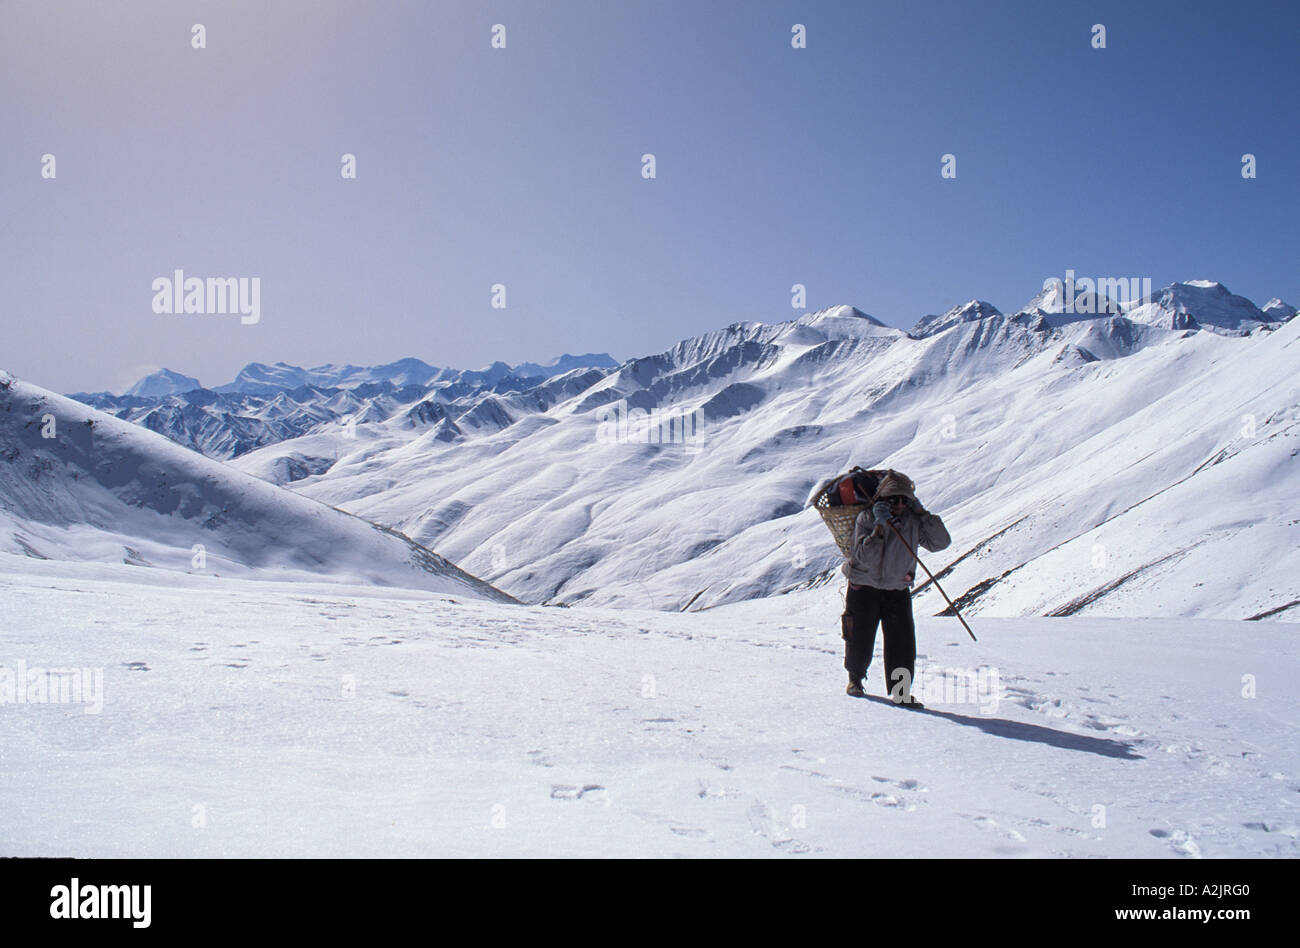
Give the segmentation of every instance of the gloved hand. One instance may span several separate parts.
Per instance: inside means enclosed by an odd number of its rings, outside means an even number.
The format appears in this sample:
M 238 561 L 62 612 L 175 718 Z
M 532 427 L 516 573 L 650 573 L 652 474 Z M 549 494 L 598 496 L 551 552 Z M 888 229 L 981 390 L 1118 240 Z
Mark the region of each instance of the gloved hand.
M 891 514 L 890 504 L 886 501 L 882 500 L 876 502 L 872 507 L 872 513 L 875 524 L 879 526 L 886 525 L 890 518 Z
M 913 497 L 908 499 L 909 506 L 912 511 L 919 516 L 928 513 L 921 503 Z

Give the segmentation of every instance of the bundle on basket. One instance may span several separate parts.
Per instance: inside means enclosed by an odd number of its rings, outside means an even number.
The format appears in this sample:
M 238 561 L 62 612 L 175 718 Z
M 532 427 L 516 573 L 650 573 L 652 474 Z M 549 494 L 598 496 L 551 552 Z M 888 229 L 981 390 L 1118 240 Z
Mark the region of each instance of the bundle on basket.
M 905 492 L 915 502 L 915 483 L 905 475 L 892 469 L 866 469 L 855 467 L 847 473 L 826 479 L 813 488 L 804 505 L 816 508 L 845 558 L 852 561 L 852 543 L 858 516 L 873 506 L 882 482 L 887 476 L 891 478 L 890 495 Z M 930 571 L 915 553 L 916 541 L 908 542 L 892 518 L 888 523 L 894 534 L 910 554 L 912 562 L 920 566 L 973 640 L 975 636 L 964 618 Z M 945 527 L 935 514 L 920 509 L 919 515 L 933 522 L 930 528 L 939 530 L 939 538 L 932 537 L 926 549 L 945 549 L 951 542 Z
M 851 557 L 852 542 L 856 520 L 859 514 L 870 507 L 873 502 L 881 480 L 890 473 L 906 481 L 910 491 L 915 489 L 913 482 L 904 475 L 891 469 L 865 469 L 856 466 L 847 473 L 826 479 L 814 488 L 804 505 L 816 508 L 844 556 Z

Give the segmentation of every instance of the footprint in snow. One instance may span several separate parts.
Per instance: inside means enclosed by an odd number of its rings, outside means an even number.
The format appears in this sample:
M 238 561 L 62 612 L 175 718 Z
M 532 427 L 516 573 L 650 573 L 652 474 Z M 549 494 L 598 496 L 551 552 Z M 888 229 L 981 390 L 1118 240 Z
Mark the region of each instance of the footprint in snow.
M 1199 846 L 1195 840 L 1190 834 L 1183 830 L 1171 831 L 1160 828 L 1155 828 L 1148 831 L 1150 835 L 1158 839 L 1167 840 L 1172 850 L 1182 855 L 1192 858 L 1201 858 L 1202 854 Z
M 871 794 L 870 798 L 873 803 L 879 806 L 889 807 L 894 808 L 905 807 L 905 802 L 901 799 L 892 794 L 877 792 Z
M 868 802 L 877 806 L 911 812 L 916 809 L 916 805 L 905 798 L 890 793 L 880 792 L 868 792 L 855 787 L 831 784 L 829 789 L 844 796 L 864 802 Z
M 872 776 L 873 780 L 880 783 L 888 783 L 900 789 L 918 792 L 928 792 L 928 788 L 920 784 L 918 780 L 910 778 L 899 780 L 892 780 L 891 778 L 879 776 Z
M 971 820 L 977 828 L 984 831 L 992 832 L 1007 839 L 1018 842 L 1025 842 L 1025 837 L 1017 831 L 1003 826 L 993 819 L 983 815 L 972 817 L 966 814 L 959 814 Z
M 1241 825 L 1248 829 L 1268 833 L 1279 833 L 1295 840 L 1300 835 L 1300 826 L 1294 823 L 1281 823 L 1275 822 L 1271 823 L 1260 822 L 1246 822 Z
M 151 670 L 145 662 L 135 662 L 123 663 L 124 667 L 132 671 L 147 671 Z
M 900 809 L 909 812 L 916 810 L 916 805 L 903 797 L 888 793 L 865 791 L 856 787 L 840 784 L 828 775 L 814 770 L 788 765 L 782 765 L 781 769 L 816 778 L 827 783 L 828 789 L 839 794 L 880 806 Z M 912 790 L 918 792 L 926 792 L 926 788 L 915 780 L 894 781 L 889 778 L 876 776 L 872 780 L 883 783 L 888 783 L 901 790 Z
M 1084 839 L 1090 838 L 1087 833 L 1074 827 L 1054 824 L 1045 819 L 1040 818 L 1016 819 L 1015 821 L 1018 825 L 1025 826 L 1035 829 L 1050 829 L 1058 833 Z
M 769 841 L 773 848 L 793 854 L 803 854 L 813 851 L 808 844 L 787 835 L 771 808 L 758 799 L 745 811 L 753 833 Z
M 809 769 L 791 765 L 781 765 L 780 769 L 802 774 L 802 775 L 815 777 L 823 779 L 829 779 L 827 775 L 823 773 Z
M 608 804 L 608 799 L 603 786 L 596 784 L 586 784 L 580 787 L 572 785 L 558 785 L 552 785 L 550 797 L 554 799 L 568 800 L 573 799 L 590 799 Z
M 782 851 L 795 854 L 804 854 L 812 851 L 812 847 L 805 843 L 796 839 L 791 838 L 772 842 L 773 847 Z
M 724 787 L 708 783 L 707 781 L 700 779 L 698 783 L 697 797 L 701 799 L 730 799 L 738 797 L 742 795 L 741 791 L 737 789 Z

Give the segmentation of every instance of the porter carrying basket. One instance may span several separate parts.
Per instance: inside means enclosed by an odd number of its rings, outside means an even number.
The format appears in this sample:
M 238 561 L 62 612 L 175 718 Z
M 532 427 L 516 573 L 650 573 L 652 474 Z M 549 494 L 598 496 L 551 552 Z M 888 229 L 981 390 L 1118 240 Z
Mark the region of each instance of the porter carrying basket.
M 904 475 L 891 469 L 878 469 L 866 470 L 855 466 L 850 472 L 822 481 L 810 494 L 806 505 L 815 507 L 845 558 L 851 558 L 853 536 L 858 515 L 869 508 L 874 501 L 881 482 L 889 473 L 906 482 L 909 489 L 914 491 L 914 483 Z

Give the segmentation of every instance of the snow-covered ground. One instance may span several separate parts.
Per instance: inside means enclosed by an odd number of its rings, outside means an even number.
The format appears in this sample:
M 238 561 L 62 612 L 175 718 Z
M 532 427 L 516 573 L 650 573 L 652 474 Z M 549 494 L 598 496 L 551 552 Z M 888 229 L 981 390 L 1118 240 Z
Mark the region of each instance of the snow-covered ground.
M 917 614 L 921 669 L 931 668 L 997 669 L 1002 695 L 984 690 L 918 713 L 844 695 L 835 585 L 692 613 L 516 606 L 427 591 L 239 579 L 0 554 L 0 666 L 102 671 L 102 705 L 0 703 L 0 856 L 1012 856 L 1195 857 L 1300 855 L 1300 761 L 1297 640 L 1290 623 L 1093 618 L 974 618 L 978 645 L 952 620 Z M 868 690 L 883 690 L 878 657 Z

